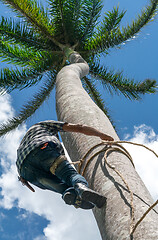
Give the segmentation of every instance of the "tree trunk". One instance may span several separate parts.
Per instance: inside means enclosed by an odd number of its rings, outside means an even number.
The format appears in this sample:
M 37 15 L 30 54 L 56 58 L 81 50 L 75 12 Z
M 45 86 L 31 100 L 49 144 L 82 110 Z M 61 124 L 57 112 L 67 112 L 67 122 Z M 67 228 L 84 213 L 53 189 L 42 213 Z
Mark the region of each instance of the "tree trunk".
M 130 194 L 126 186 L 120 177 L 104 163 L 103 154 L 101 153 L 93 159 L 93 160 L 88 166 L 84 175 L 88 182 L 90 187 L 104 195 L 107 199 L 107 205 L 100 209 L 96 208 L 93 211 L 103 240 L 123 240 L 127 239 L 142 240 L 158 240 L 158 209 L 152 210 L 150 212 L 138 226 L 133 235 L 130 234 L 131 214 Z M 83 124 L 94 127 L 112 136 L 115 140 L 119 140 L 117 135 L 109 120 L 105 115 L 91 99 L 82 86 L 80 79 L 82 77 L 88 73 L 88 65 L 80 58 L 78 54 L 71 54 L 70 56 L 71 65 L 65 67 L 58 73 L 56 85 L 56 99 L 58 119 L 66 122 Z M 123 154 L 114 150 L 108 157 L 108 162 L 120 172 L 128 184 L 133 194 L 134 215 L 135 217 L 134 224 L 138 221 L 153 202 L 153 201 L 147 189 L 135 170 L 129 159 Z M 87 136 L 82 134 L 70 133 L 62 133 L 62 139 L 72 161 L 76 161 L 82 158 L 89 149 L 101 142 L 100 138 Z

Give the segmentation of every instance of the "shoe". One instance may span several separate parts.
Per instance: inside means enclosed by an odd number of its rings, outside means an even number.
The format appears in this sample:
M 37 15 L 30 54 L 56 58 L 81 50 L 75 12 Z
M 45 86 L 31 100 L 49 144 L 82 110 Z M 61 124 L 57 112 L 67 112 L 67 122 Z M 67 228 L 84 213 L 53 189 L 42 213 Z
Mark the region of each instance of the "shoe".
M 81 183 L 77 183 L 74 187 L 78 194 L 81 199 L 85 201 L 90 202 L 94 204 L 99 208 L 103 207 L 103 206 L 106 202 L 106 198 L 97 192 L 94 191 L 88 188 L 88 187 Z
M 74 188 L 69 188 L 63 193 L 62 198 L 65 202 L 65 203 L 69 205 L 73 205 L 76 208 L 81 208 L 87 210 L 94 208 L 95 205 L 93 203 L 85 201 L 86 200 L 82 200 L 79 196 L 77 196 L 76 190 L 75 192 Z
M 75 200 L 75 203 L 73 204 L 75 208 L 80 208 L 86 210 L 93 209 L 95 206 L 96 205 L 90 202 L 88 202 L 82 199 L 78 196 L 77 196 Z

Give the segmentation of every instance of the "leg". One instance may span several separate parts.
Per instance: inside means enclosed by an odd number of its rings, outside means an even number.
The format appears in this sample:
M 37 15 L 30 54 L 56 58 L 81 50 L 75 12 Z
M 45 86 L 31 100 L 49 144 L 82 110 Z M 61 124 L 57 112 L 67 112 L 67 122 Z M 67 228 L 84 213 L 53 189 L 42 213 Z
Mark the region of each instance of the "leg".
M 100 208 L 105 204 L 106 200 L 106 198 L 98 193 L 88 188 L 88 184 L 85 178 L 79 174 L 76 170 L 67 160 L 65 155 L 61 155 L 52 165 L 50 169 L 50 171 L 54 174 L 60 179 L 68 185 L 74 187 L 74 188 L 77 193 L 77 194 L 82 200 L 93 203 L 94 204 L 98 207 Z
M 83 209 L 91 209 L 95 206 L 92 204 L 80 199 L 77 195 L 77 194 L 73 187 L 68 186 L 67 184 L 62 181 L 56 176 L 46 169 L 41 168 L 41 166 L 39 163 L 39 158 L 35 150 L 35 152 L 30 153 L 23 163 L 21 170 L 21 176 L 26 180 L 38 187 L 45 190 L 45 189 L 53 191 L 62 194 L 62 197 L 66 204 L 73 205 L 77 208 L 79 207 Z M 49 158 L 45 160 L 45 168 L 47 168 L 46 166 L 50 164 L 50 162 L 55 161 Z M 39 155 L 42 156 L 42 155 L 43 154 Z
M 39 174 L 37 178 L 38 184 L 39 185 L 48 190 L 53 191 L 57 193 L 63 194 L 66 190 L 67 189 L 69 188 L 66 184 L 62 182 L 58 179 L 58 180 L 51 177 L 45 176 L 39 176 Z
M 57 176 L 60 180 L 70 187 L 74 186 L 77 183 L 82 183 L 87 186 L 88 184 L 84 177 L 81 176 L 76 170 L 67 160 L 66 156 L 62 154 L 58 145 L 52 142 L 49 142 L 47 146 L 44 149 L 40 146 L 35 150 L 31 153 L 29 155 L 31 159 L 30 160 L 30 164 L 41 171 L 50 172 L 54 175 L 52 176 Z
M 53 175 L 48 171 L 42 170 L 38 165 L 34 165 L 35 156 L 34 153 L 30 153 L 25 160 L 22 165 L 21 170 L 21 176 L 26 180 L 38 187 L 42 189 L 47 189 L 58 193 L 63 194 L 68 187 L 69 189 L 69 186 L 60 180 L 57 176 Z
M 55 175 L 60 179 L 66 183 L 67 185 L 72 186 L 74 187 L 77 183 L 81 183 L 87 186 L 88 186 L 88 184 L 85 178 L 79 174 L 76 170 L 70 163 L 67 159 L 65 155 L 60 155 L 55 161 L 50 168 L 50 172 L 54 175 Z

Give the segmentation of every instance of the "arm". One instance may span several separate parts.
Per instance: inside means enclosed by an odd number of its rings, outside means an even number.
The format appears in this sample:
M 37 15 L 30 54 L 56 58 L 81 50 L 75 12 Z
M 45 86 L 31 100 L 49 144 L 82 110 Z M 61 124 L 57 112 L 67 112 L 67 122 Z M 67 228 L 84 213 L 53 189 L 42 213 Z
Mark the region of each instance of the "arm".
M 86 135 L 93 136 L 97 136 L 101 138 L 103 140 L 109 141 L 113 141 L 114 140 L 111 136 L 107 135 L 104 133 L 103 133 L 92 127 L 84 126 L 85 125 L 75 124 L 65 123 L 63 126 L 63 130 L 69 132 L 77 132 L 82 133 Z

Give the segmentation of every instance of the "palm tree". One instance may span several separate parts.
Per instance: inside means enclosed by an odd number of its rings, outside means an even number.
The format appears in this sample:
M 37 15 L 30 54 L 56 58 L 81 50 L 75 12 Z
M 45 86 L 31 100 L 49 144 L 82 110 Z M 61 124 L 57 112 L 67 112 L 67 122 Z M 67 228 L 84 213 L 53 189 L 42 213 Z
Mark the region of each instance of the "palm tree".
M 121 94 L 130 99 L 140 99 L 141 95 L 148 93 L 154 93 L 156 90 L 156 82 L 150 79 L 140 82 L 136 82 L 123 76 L 122 72 L 113 72 L 102 66 L 99 60 L 100 54 L 107 54 L 109 49 L 125 43 L 141 30 L 154 16 L 157 10 L 158 0 L 151 0 L 150 3 L 133 22 L 125 27 L 120 27 L 120 23 L 125 13 L 116 8 L 106 14 L 99 25 L 98 22 L 102 8 L 101 0 L 49 0 L 49 8 L 47 9 L 33 0 L 3 0 L 3 2 L 13 9 L 21 18 L 19 20 L 7 19 L 2 17 L 0 23 L 0 55 L 3 61 L 17 65 L 13 68 L 7 68 L 1 69 L 1 79 L 0 86 L 3 94 L 6 91 L 10 92 L 16 89 L 23 89 L 39 83 L 43 78 L 45 82 L 43 86 L 21 110 L 18 116 L 11 119 L 0 127 L 0 136 L 14 129 L 20 124 L 27 120 L 41 105 L 56 85 L 57 111 L 58 119 L 71 122 L 78 122 L 97 127 L 97 128 L 110 134 L 117 140 L 118 138 L 111 124 L 106 116 L 108 113 L 102 97 L 97 89 L 95 81 L 96 79 L 107 89 L 116 93 Z M 107 198 L 107 206 L 101 210 L 95 209 L 94 213 L 103 239 L 133 239 L 133 234 L 129 234 L 130 217 L 132 209 L 130 203 L 128 189 L 123 185 L 122 180 L 101 161 L 102 155 L 101 153 L 86 170 L 86 177 L 92 187 L 98 191 L 102 192 Z M 136 209 L 136 213 L 135 218 L 139 218 L 147 207 L 152 203 L 152 199 L 135 171 L 129 160 L 122 154 L 115 152 L 109 155 L 109 160 L 127 177 L 131 188 L 134 193 L 134 205 Z M 81 159 L 87 150 L 99 142 L 97 140 L 73 134 L 69 134 L 67 138 L 63 135 L 63 141 L 72 159 L 72 160 Z M 134 234 L 135 239 L 158 239 L 158 234 L 156 228 L 157 216 L 154 211 L 144 221 L 141 226 Z M 83 89 L 79 78 L 82 77 L 82 83 L 85 90 Z

